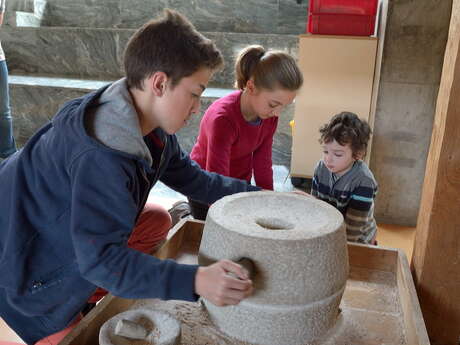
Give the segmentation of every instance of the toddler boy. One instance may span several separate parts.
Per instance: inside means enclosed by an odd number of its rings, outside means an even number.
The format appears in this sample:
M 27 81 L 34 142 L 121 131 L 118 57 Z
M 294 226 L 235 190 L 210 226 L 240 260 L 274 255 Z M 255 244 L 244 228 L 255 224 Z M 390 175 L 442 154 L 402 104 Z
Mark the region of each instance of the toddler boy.
M 343 214 L 346 226 L 347 240 L 350 241 L 371 244 L 376 244 L 376 235 L 377 227 L 373 214 L 375 197 L 378 189 L 376 180 L 366 163 L 362 160 L 365 156 L 368 142 L 372 131 L 366 121 L 360 119 L 356 114 L 349 112 L 341 112 L 333 117 L 331 121 L 320 128 L 320 142 L 323 148 L 323 159 L 319 161 L 315 169 L 312 183 L 311 194 L 319 199 L 327 202 L 335 207 Z

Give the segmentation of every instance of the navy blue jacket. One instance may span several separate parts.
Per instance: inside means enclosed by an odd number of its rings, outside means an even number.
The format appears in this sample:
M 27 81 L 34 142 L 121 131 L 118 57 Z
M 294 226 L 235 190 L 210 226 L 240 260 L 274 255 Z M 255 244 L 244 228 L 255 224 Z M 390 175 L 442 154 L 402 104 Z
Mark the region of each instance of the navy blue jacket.
M 127 298 L 150 298 L 195 300 L 194 283 L 197 266 L 178 264 L 171 260 L 160 260 L 127 247 L 127 241 L 152 187 L 158 179 L 175 190 L 195 200 L 211 203 L 227 194 L 260 189 L 242 181 L 203 171 L 180 149 L 176 137 L 158 129 L 144 138 L 153 158 L 152 166 L 138 157 L 106 147 L 88 135 L 84 123 L 85 113 L 105 89 L 103 89 L 66 103 L 54 118 L 31 138 L 22 150 L 0 164 L 0 288 L 6 289 L 6 301 L 0 300 L 0 304 L 7 303 L 24 315 L 31 316 L 47 315 L 56 329 L 64 328 L 81 309 L 97 286 L 105 288 L 115 295 Z M 163 143 L 163 148 L 154 143 L 153 136 Z

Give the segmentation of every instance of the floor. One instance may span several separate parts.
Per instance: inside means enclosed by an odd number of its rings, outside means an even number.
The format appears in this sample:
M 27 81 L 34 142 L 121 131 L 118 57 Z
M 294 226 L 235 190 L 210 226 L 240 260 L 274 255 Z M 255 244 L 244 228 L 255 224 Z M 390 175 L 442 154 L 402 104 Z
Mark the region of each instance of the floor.
M 379 224 L 377 239 L 379 246 L 402 249 L 410 262 L 412 254 L 415 232 L 415 228 L 392 225 Z M 166 208 L 170 208 L 173 203 L 180 199 L 185 199 L 184 196 L 173 191 L 159 182 L 154 188 L 150 194 L 149 201 L 160 203 Z M 274 166 L 275 186 L 275 190 L 285 192 L 293 190 L 288 174 L 288 170 L 283 166 Z M 9 345 L 8 341 L 15 342 L 23 344 L 20 338 L 6 325 L 4 321 L 0 319 L 0 345 Z

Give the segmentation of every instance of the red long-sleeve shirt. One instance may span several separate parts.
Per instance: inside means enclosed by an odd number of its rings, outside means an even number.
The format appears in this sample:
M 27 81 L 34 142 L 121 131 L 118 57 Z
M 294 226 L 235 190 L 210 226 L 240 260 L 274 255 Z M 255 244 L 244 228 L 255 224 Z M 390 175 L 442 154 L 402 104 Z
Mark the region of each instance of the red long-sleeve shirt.
M 247 122 L 242 115 L 240 103 L 242 91 L 236 91 L 216 101 L 208 108 L 201 121 L 199 134 L 190 156 L 205 170 L 219 173 L 223 175 L 250 181 L 253 173 L 256 185 L 264 189 L 273 190 L 272 151 L 273 137 L 279 120 L 275 117 L 255 122 Z

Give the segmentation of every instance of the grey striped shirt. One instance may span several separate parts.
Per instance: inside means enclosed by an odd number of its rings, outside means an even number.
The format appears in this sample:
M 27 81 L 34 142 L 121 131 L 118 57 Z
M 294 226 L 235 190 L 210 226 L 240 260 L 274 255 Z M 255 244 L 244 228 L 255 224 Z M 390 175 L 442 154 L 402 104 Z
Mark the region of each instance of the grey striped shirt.
M 311 194 L 320 199 L 327 202 L 335 207 L 343 214 L 347 232 L 347 240 L 364 243 L 371 243 L 375 237 L 377 229 L 376 223 L 373 215 L 374 205 L 374 199 L 377 193 L 378 187 L 374 177 L 372 173 L 364 161 L 359 160 L 354 163 L 352 168 L 342 176 L 338 177 L 327 169 L 323 161 L 319 162 L 315 170 L 312 185 Z

